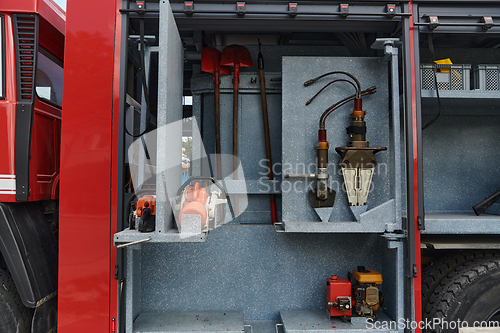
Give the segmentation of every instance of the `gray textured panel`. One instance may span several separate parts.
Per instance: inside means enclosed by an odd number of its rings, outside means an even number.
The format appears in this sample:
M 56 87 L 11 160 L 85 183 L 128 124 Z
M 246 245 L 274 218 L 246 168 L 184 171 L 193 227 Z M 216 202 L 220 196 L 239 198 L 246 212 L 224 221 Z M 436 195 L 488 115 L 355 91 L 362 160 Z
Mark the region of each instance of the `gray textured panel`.
M 405 297 L 404 288 L 405 273 L 403 255 L 403 242 L 399 241 L 389 241 L 388 247 L 383 249 L 382 254 L 384 258 L 384 264 L 381 273 L 383 277 L 383 285 L 384 299 L 390 300 L 383 304 L 382 311 L 390 318 L 394 320 L 404 317 L 404 312 L 405 302 L 410 301 L 408 297 Z M 390 289 L 386 287 L 390 285 Z
M 498 111 L 497 107 L 500 100 L 500 93 L 497 91 L 481 91 L 477 90 L 467 91 L 441 91 L 440 89 L 439 93 L 442 107 L 441 111 L 443 115 L 498 115 Z M 427 115 L 436 115 L 438 111 L 438 106 L 439 106 L 436 93 L 434 90 L 421 90 L 422 100 L 422 114 Z M 479 104 L 482 108 L 477 108 Z
M 336 234 L 293 234 L 275 233 L 271 225 L 226 225 L 211 231 L 205 243 L 177 244 L 158 244 L 148 243 L 142 244 L 142 275 L 149 277 L 142 280 L 142 312 L 173 312 L 240 311 L 244 313 L 245 320 L 277 320 L 279 311 L 325 309 L 326 289 L 325 284 L 326 278 L 334 274 L 345 278 L 348 272 L 361 264 L 381 272 L 387 260 L 401 260 L 402 254 L 388 258 L 380 255 L 381 251 L 387 247 L 386 241 L 376 234 L 360 234 L 356 235 Z M 394 287 L 388 284 L 382 286 L 383 289 Z M 389 270 L 387 274 L 395 274 Z
M 312 331 L 316 333 L 332 333 L 355 332 L 361 332 L 372 331 L 370 322 L 366 322 L 367 318 L 352 318 L 351 322 L 344 322 L 339 318 L 334 318 L 330 319 L 326 311 L 282 311 L 281 316 L 285 333 L 303 333 Z M 389 318 L 379 311 L 377 325 L 383 325 L 384 322 L 389 327 Z M 372 330 L 376 332 L 397 332 L 397 329 L 394 330 L 384 329 Z
M 426 213 L 446 213 L 473 212 L 472 207 L 476 204 L 496 191 L 500 188 L 500 166 L 498 162 L 500 158 L 500 116 L 485 116 L 481 117 L 471 116 L 441 116 L 435 123 L 423 131 L 423 161 L 424 183 L 424 196 Z
M 214 313 L 194 313 L 141 313 L 134 324 L 134 333 L 166 332 L 173 333 L 179 333 L 183 332 L 196 333 L 223 332 L 230 333 L 243 333 L 243 314 L 238 312 Z
M 283 120 L 282 148 L 284 173 L 316 173 L 316 154 L 314 146 L 318 139 L 317 135 L 320 117 L 324 110 L 339 100 L 354 93 L 353 87 L 343 82 L 336 83 L 328 88 L 308 106 L 304 106 L 305 102 L 317 92 L 325 84 L 336 78 L 346 78 L 341 75 L 335 75 L 320 80 L 308 87 L 302 86 L 305 81 L 330 71 L 346 71 L 354 75 L 360 80 L 362 89 L 377 85 L 377 93 L 363 98 L 363 107 L 366 111 L 367 139 L 372 147 L 385 146 L 390 150 L 389 141 L 388 69 L 387 64 L 378 58 L 292 57 L 283 57 Z M 345 130 L 349 125 L 352 102 L 331 114 L 327 120 L 327 139 L 330 145 L 329 160 L 330 164 L 329 169 L 331 186 L 337 193 L 334 209 L 330 221 L 355 221 L 349 209 L 347 199 L 343 186 L 343 179 L 338 165 L 339 157 L 334 148 L 338 146 L 345 146 L 348 136 Z M 299 221 L 320 221 L 309 203 L 305 181 L 300 179 L 282 182 L 283 200 L 283 222 Z M 390 183 L 394 176 L 394 165 L 390 160 L 388 152 L 381 152 L 376 155 L 378 163 L 372 182 L 372 190 L 368 198 L 368 210 L 376 207 L 391 199 Z
M 141 277 L 140 250 L 139 252 L 140 246 L 134 248 L 132 247 L 127 248 L 126 255 L 126 260 L 127 264 L 126 269 L 125 300 L 125 324 L 126 332 L 132 332 L 133 322 L 139 314 L 141 310 L 141 292 L 139 287 L 141 284 Z
M 426 228 L 422 233 L 429 234 L 500 234 L 500 215 L 492 215 L 484 214 L 477 216 L 473 213 L 468 213 L 456 214 L 450 213 L 448 214 L 426 214 L 425 218 Z
M 157 121 L 158 125 L 157 136 L 157 165 L 165 171 L 158 174 L 156 186 L 157 190 L 156 233 L 164 233 L 173 228 L 175 224 L 170 208 L 169 198 L 174 198 L 177 190 L 181 184 L 181 168 L 182 148 L 181 144 L 182 132 L 182 97 L 183 67 L 184 63 L 182 42 L 168 1 L 161 1 L 160 6 L 159 45 L 158 101 Z

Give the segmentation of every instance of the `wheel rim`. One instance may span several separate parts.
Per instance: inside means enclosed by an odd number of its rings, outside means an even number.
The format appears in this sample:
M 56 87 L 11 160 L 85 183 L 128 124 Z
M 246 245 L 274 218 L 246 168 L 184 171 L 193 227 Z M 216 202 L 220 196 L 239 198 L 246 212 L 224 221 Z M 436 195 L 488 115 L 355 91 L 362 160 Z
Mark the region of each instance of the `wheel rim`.
M 500 322 L 500 308 L 496 310 L 495 310 L 491 316 L 490 314 L 490 317 L 485 321 L 489 322 L 493 321 Z

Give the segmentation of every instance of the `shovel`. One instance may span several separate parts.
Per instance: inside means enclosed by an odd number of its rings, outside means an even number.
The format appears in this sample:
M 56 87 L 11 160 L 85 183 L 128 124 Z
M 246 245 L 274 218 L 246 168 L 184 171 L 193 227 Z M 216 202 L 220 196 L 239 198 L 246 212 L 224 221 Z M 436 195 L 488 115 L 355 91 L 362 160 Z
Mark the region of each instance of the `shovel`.
M 273 180 L 272 161 L 269 123 L 267 106 L 266 87 L 265 82 L 264 61 L 263 56 L 261 50 L 261 44 L 259 39 L 259 44 L 258 65 L 260 81 L 261 98 L 262 104 L 263 118 L 264 130 L 265 142 L 267 165 L 267 171 L 268 179 L 272 181 Z M 271 215 L 273 224 L 277 222 L 276 202 L 274 194 L 270 194 Z
M 238 45 L 231 45 L 224 48 L 222 54 L 220 64 L 222 66 L 229 66 L 234 67 L 234 71 L 233 78 L 234 76 L 233 89 L 233 171 L 233 179 L 238 180 L 237 169 L 237 145 L 238 123 L 238 104 L 239 76 L 241 67 L 253 67 L 253 63 L 249 52 L 245 47 Z M 233 207 L 235 215 L 239 215 L 238 200 L 236 195 L 234 199 Z
M 212 47 L 205 47 L 202 52 L 201 65 L 201 71 L 211 73 L 214 75 L 214 93 L 215 115 L 216 148 L 217 170 L 217 179 L 222 180 L 221 148 L 220 125 L 220 75 L 231 75 L 230 68 L 220 65 L 221 52 Z

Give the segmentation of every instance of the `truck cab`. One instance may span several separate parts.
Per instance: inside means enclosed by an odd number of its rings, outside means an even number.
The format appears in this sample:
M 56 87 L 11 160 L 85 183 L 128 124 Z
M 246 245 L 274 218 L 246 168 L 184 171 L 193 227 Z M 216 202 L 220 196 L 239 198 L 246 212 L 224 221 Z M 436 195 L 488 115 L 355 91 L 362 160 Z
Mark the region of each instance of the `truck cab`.
M 0 150 L 3 157 L 0 162 L 0 275 L 4 288 L 0 291 L 4 294 L 0 306 L 0 321 L 9 332 L 21 332 L 40 331 L 41 327 L 52 327 L 56 323 L 57 289 L 57 250 L 59 168 L 61 124 L 65 26 L 65 12 L 51 0 L 32 0 L 26 1 L 4 2 L 0 7 L 0 128 Z

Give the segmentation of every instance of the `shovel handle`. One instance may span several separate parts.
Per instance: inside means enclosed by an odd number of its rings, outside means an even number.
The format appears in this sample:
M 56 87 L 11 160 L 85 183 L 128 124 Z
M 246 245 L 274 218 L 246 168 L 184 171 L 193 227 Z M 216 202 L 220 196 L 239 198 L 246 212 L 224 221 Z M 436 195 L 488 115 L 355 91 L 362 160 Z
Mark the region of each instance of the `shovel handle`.
M 216 152 L 217 174 L 217 179 L 220 180 L 222 179 L 221 151 L 220 118 L 220 78 L 217 72 L 214 76 L 214 93 L 215 115 L 215 120 L 216 142 Z
M 261 53 L 259 53 L 259 69 L 260 85 L 262 106 L 263 116 L 264 132 L 267 166 L 267 175 L 269 180 L 274 180 L 272 169 L 272 159 L 270 137 L 270 132 L 268 115 L 267 104 L 266 90 L 265 79 L 265 75 L 263 66 L 263 62 Z M 270 194 L 270 203 L 272 222 L 273 224 L 277 222 L 277 215 L 275 198 L 274 194 Z

